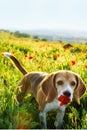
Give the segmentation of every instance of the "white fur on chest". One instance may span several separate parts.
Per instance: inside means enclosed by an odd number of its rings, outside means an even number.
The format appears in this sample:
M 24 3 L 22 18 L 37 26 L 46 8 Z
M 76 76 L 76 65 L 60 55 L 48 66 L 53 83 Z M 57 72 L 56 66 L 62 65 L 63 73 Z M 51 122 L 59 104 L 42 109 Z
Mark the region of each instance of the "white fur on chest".
M 61 106 L 60 107 L 60 102 L 56 99 L 54 99 L 54 101 L 50 103 L 47 103 L 44 109 L 44 112 L 48 112 L 48 111 L 60 109 L 62 111 L 66 110 L 65 109 L 65 105 Z

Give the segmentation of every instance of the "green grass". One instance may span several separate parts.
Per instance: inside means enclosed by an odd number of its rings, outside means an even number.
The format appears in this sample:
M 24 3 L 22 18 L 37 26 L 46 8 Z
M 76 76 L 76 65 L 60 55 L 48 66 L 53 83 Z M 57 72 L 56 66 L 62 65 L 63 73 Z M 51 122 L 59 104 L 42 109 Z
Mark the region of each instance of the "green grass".
M 30 72 L 35 71 L 44 71 L 49 73 L 60 70 L 70 70 L 79 74 L 87 86 L 87 45 L 82 43 L 75 43 L 71 45 L 69 45 L 69 43 L 57 41 L 58 42 L 50 42 L 43 40 L 37 39 L 37 40 L 31 37 L 27 38 L 18 38 L 14 36 L 15 35 L 8 32 L 2 32 L 4 31 L 0 32 L 0 128 L 4 129 L 5 128 L 29 128 L 27 129 L 34 128 L 42 128 L 42 126 L 39 121 L 38 112 L 39 114 L 38 106 L 35 100 L 31 95 L 27 95 L 22 103 L 19 107 L 17 102 L 15 102 L 16 97 L 15 94 L 17 84 L 18 84 L 22 77 L 22 75 L 7 58 L 2 56 L 2 52 L 5 51 L 12 52 L 19 60 L 26 69 L 26 70 Z M 81 104 L 79 105 L 78 106 L 74 100 L 70 105 L 67 106 L 66 112 L 64 117 L 63 128 L 70 129 L 74 129 L 72 128 L 78 129 L 87 128 L 87 91 L 82 98 L 81 100 Z M 48 127 L 49 128 L 55 128 L 53 123 L 55 119 L 55 112 L 50 112 L 47 117 Z

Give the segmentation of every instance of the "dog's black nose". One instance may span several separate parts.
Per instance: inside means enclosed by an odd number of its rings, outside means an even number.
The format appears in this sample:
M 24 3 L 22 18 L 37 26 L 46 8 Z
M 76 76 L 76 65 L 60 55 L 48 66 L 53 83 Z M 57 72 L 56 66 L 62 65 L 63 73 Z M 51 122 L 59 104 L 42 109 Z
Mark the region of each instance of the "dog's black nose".
M 69 97 L 71 96 L 71 93 L 69 91 L 65 91 L 64 93 L 63 91 L 63 94 Z

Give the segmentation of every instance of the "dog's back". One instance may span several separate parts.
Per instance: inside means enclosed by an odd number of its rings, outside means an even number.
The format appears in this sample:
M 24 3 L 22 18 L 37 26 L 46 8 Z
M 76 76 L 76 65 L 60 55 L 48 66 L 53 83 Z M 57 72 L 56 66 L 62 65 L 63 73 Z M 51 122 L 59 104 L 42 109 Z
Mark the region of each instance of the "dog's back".
M 33 95 L 36 99 L 37 93 L 37 88 L 41 82 L 47 74 L 48 73 L 40 72 L 31 72 L 29 73 L 28 73 L 25 75 L 24 76 L 20 83 L 19 82 L 18 88 L 20 89 L 21 87 L 21 91 L 20 94 L 16 94 L 19 95 L 17 97 L 18 101 L 21 101 L 25 95 L 29 93 L 33 94 Z M 19 90 L 18 91 L 19 93 Z

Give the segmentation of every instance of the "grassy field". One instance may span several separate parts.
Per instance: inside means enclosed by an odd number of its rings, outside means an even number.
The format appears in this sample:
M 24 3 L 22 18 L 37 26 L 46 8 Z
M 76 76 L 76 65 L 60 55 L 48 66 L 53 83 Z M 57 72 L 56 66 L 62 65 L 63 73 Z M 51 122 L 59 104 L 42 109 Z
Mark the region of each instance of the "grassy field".
M 13 34 L 9 32 L 5 32 L 1 31 L 0 34 L 0 128 L 10 128 L 8 129 L 14 128 L 18 128 L 22 129 L 26 128 L 30 129 L 31 128 L 42 128 L 40 123 L 39 121 L 38 112 L 39 114 L 38 106 L 34 99 L 31 95 L 27 95 L 24 100 L 22 104 L 19 106 L 17 102 L 15 102 L 15 97 L 16 99 L 15 93 L 17 84 L 18 84 L 22 77 L 22 75 L 7 58 L 2 56 L 2 52 L 5 51 L 13 53 L 19 60 L 21 63 L 26 69 L 26 70 L 30 72 L 35 71 L 44 71 L 49 73 L 60 70 L 70 70 L 79 74 L 87 86 L 87 45 L 82 43 L 76 43 L 72 44 L 64 42 L 59 41 L 55 42 L 51 42 L 47 41 L 44 39 L 39 39 L 36 37 L 32 38 L 31 36 L 26 38 L 20 37 L 19 38 Z M 77 105 L 75 101 L 74 101 L 69 105 L 67 107 L 63 123 L 63 128 L 70 129 L 71 127 L 71 129 L 75 128 L 76 129 L 87 128 L 87 91 L 82 98 L 81 100 L 81 104 Z M 47 118 L 48 128 L 55 128 L 53 122 L 55 119 L 55 113 L 52 112 L 48 113 Z

